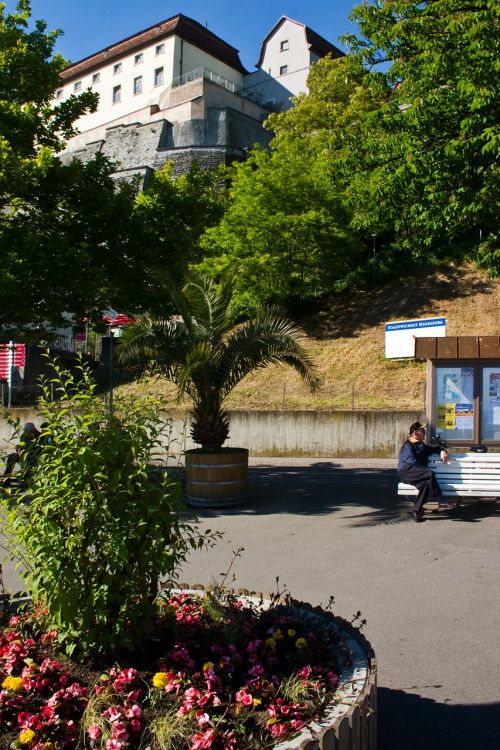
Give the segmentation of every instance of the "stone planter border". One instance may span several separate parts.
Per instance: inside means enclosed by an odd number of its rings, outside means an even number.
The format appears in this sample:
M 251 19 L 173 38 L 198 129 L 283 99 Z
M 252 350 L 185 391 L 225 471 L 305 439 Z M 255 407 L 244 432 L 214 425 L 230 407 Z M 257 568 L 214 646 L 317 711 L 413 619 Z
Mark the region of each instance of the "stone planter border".
M 375 655 L 370 644 L 362 633 L 346 620 L 311 604 L 293 600 L 283 604 L 294 611 L 301 610 L 306 618 L 314 622 L 320 619 L 327 619 L 331 627 L 341 633 L 350 653 L 351 663 L 343 668 L 340 677 L 340 683 L 335 695 L 335 700 L 330 703 L 320 721 L 310 723 L 293 738 L 275 745 L 273 750 L 377 750 L 377 665 Z M 264 606 L 269 605 L 269 596 L 264 596 L 260 593 L 243 589 L 236 589 L 231 593 L 243 597 L 253 604 Z M 190 585 L 182 583 L 169 590 L 198 594 L 212 589 L 199 584 Z
M 314 607 L 309 603 L 292 600 L 283 604 L 294 611 L 301 610 L 306 618 L 314 622 L 320 619 L 327 619 L 331 627 L 342 634 L 351 656 L 351 663 L 343 668 L 340 675 L 340 683 L 335 695 L 335 700 L 330 703 L 320 721 L 310 723 L 293 738 L 275 745 L 272 750 L 377 750 L 377 663 L 372 647 L 363 634 L 349 622 L 319 607 Z M 200 584 L 179 583 L 174 587 L 170 585 L 162 587 L 166 591 L 191 593 L 198 595 L 214 588 Z M 268 606 L 270 596 L 245 589 L 236 589 L 231 592 L 246 599 L 254 605 Z M 15 611 L 21 604 L 28 602 L 29 598 L 25 592 L 16 592 L 13 596 L 7 595 L 0 596 L 0 603 Z

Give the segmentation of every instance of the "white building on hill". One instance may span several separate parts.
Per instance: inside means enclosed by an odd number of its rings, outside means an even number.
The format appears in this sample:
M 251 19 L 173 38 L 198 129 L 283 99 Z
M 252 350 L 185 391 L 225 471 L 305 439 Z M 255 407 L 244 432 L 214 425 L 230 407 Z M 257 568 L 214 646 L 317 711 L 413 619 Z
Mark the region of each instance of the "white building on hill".
M 306 26 L 283 16 L 262 42 L 256 73 L 250 73 L 243 67 L 236 49 L 194 20 L 178 14 L 70 65 L 61 74 L 61 85 L 56 94 L 56 100 L 64 100 L 72 94 L 90 88 L 99 94 L 98 111 L 83 116 L 77 123 L 79 132 L 68 144 L 65 158 L 89 159 L 97 151 L 102 151 L 119 165 L 118 174 L 141 174 L 144 179 L 168 160 L 173 160 L 176 171 L 185 171 L 195 159 L 206 167 L 243 158 L 247 149 L 256 143 L 267 144 L 271 136 L 261 126 L 270 111 L 280 111 L 291 106 L 290 97 L 307 90 L 307 75 L 312 64 L 327 53 L 339 58 L 343 53 Z

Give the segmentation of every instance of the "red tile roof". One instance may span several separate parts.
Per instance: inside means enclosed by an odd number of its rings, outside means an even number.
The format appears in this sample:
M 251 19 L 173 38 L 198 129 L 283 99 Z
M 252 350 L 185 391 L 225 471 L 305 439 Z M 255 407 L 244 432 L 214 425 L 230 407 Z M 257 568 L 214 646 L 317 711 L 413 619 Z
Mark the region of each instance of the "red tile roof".
M 176 35 L 189 42 L 243 74 L 247 73 L 239 58 L 238 50 L 230 45 L 197 22 L 181 14 L 160 22 L 123 40 L 70 65 L 62 71 L 60 75 L 63 81 L 69 81 L 88 73 L 108 63 L 119 59 L 154 42 Z

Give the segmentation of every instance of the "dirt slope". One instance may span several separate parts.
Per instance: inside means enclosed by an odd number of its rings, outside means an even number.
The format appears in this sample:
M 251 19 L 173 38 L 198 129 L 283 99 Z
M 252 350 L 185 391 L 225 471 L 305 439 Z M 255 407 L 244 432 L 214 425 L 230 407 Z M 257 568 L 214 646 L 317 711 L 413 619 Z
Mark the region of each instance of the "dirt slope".
M 387 321 L 423 317 L 444 316 L 447 321 L 447 335 L 500 335 L 500 280 L 494 280 L 470 266 L 444 266 L 430 275 L 423 272 L 404 283 L 396 282 L 378 289 L 349 294 L 300 321 L 305 331 L 305 345 L 314 357 L 323 387 L 315 394 L 310 394 L 298 377 L 289 368 L 271 367 L 261 370 L 242 381 L 229 398 L 228 405 L 231 409 L 369 409 L 373 408 L 406 409 L 423 409 L 425 394 L 425 365 L 411 361 L 389 361 L 384 358 L 385 325 Z M 161 391 L 171 400 L 173 390 L 166 384 L 155 384 L 155 393 Z

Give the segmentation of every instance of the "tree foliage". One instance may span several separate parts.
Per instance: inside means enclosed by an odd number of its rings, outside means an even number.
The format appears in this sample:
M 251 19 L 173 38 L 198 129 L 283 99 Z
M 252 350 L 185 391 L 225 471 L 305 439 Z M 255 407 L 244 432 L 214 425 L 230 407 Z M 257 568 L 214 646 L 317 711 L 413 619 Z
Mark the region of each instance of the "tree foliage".
M 2 513 L 4 533 L 14 557 L 23 560 L 21 574 L 36 605 L 46 608 L 46 626 L 57 630 L 59 639 L 68 655 L 85 656 L 136 648 L 149 633 L 157 613 L 155 604 L 161 577 L 174 579 L 192 548 L 200 548 L 215 538 L 210 532 L 202 534 L 180 519 L 180 486 L 165 473 L 162 477 L 150 473 L 156 454 L 165 451 L 169 425 L 158 414 L 158 404 L 146 399 L 115 400 L 114 412 L 98 397 L 88 367 L 82 366 L 76 376 L 55 365 L 51 384 L 57 400 L 53 400 L 47 381 L 39 410 L 45 423 L 39 440 L 43 441 L 37 465 L 28 481 L 28 502 L 22 503 L 7 492 Z
M 103 309 L 110 307 L 126 311 L 161 309 L 165 286 L 163 280 L 165 270 L 181 279 L 189 260 L 197 259 L 197 240 L 202 231 L 218 219 L 220 202 L 214 189 L 217 177 L 194 167 L 190 173 L 174 180 L 169 165 L 157 173 L 146 191 L 138 195 L 137 185 L 113 179 L 114 165 L 100 154 L 86 163 L 75 160 L 65 164 L 57 155 L 74 131 L 78 116 L 97 107 L 97 95 L 89 90 L 61 102 L 54 101 L 54 92 L 60 85 L 59 73 L 67 62 L 53 50 L 59 31 L 47 32 L 45 23 L 38 20 L 30 31 L 30 4 L 22 0 L 13 14 L 0 7 L 0 219 L 0 329 L 17 329 L 17 335 L 39 339 L 56 326 L 67 324 L 68 314 L 77 324 L 83 317 L 100 319 Z
M 356 6 L 351 17 L 360 25 L 361 37 L 346 37 L 351 53 L 342 59 L 323 58 L 312 67 L 308 80 L 309 94 L 296 97 L 292 110 L 268 117 L 267 126 L 275 132 L 270 154 L 257 149 L 246 163 L 233 168 L 227 210 L 219 226 L 208 232 L 204 240 L 207 256 L 201 267 L 214 273 L 229 267 L 243 267 L 240 292 L 242 306 L 250 306 L 255 300 L 305 298 L 336 291 L 339 287 L 387 272 L 405 273 L 410 262 L 429 262 L 444 254 L 459 258 L 468 251 L 493 273 L 500 272 L 500 253 L 497 242 L 499 190 L 498 150 L 499 136 L 499 12 L 495 0 L 435 0 L 426 3 L 407 0 L 374 0 Z M 372 251 L 374 234 L 377 252 L 375 261 Z
M 499 8 L 495 0 L 434 0 L 427 2 L 412 2 L 408 0 L 375 0 L 355 7 L 351 17 L 360 24 L 361 38 L 350 38 L 353 49 L 365 64 L 376 67 L 382 62 L 389 65 L 385 77 L 393 92 L 374 117 L 369 119 L 363 133 L 366 148 L 352 162 L 356 174 L 351 187 L 356 221 L 367 226 L 386 224 L 393 226 L 398 245 L 408 247 L 416 254 L 437 245 L 479 237 L 479 231 L 494 234 L 498 228 L 499 178 L 498 158 L 500 111 L 500 59 Z M 487 263 L 492 271 L 499 271 L 500 257 L 490 257 Z
M 326 57 L 312 67 L 308 80 L 309 94 L 296 97 L 293 108 L 285 113 L 269 116 L 266 126 L 274 132 L 271 152 L 256 148 L 246 162 L 233 166 L 226 211 L 219 225 L 206 233 L 204 240 L 207 256 L 199 267 L 214 274 L 231 267 L 241 269 L 239 300 L 242 307 L 248 309 L 254 304 L 272 300 L 289 303 L 295 299 L 314 298 L 341 288 L 370 271 L 371 231 L 360 231 L 353 220 L 352 207 L 347 199 L 349 183 L 346 164 L 358 145 L 362 123 L 387 95 L 387 83 L 379 75 L 370 88 L 364 83 L 368 75 L 359 60 L 348 57 L 336 60 Z
M 109 276 L 105 270 L 112 254 L 109 250 L 110 225 L 121 227 L 118 215 L 126 196 L 125 191 L 116 191 L 110 176 L 112 169 L 109 163 L 99 158 L 87 164 L 77 162 L 64 166 L 57 155 L 74 131 L 74 122 L 83 112 L 95 110 L 98 98 L 90 90 L 53 105 L 54 90 L 60 85 L 59 73 L 67 62 L 58 54 L 52 54 L 59 31 L 47 32 L 44 21 L 37 21 L 30 31 L 30 3 L 20 0 L 14 13 L 6 13 L 4 5 L 0 7 L 0 254 L 2 272 L 0 279 L 0 326 L 36 328 L 46 323 L 61 324 L 65 310 L 79 316 L 98 308 L 109 294 Z
M 193 271 L 188 276 L 183 286 L 172 285 L 169 309 L 172 305 L 183 320 L 179 321 L 167 316 L 161 317 L 143 316 L 125 328 L 119 342 L 120 359 L 127 363 L 135 363 L 141 370 L 149 365 L 155 373 L 164 376 L 176 385 L 179 399 L 186 395 L 193 400 L 191 433 L 193 440 L 205 450 L 219 450 L 229 435 L 228 417 L 223 407 L 225 399 L 236 385 L 249 373 L 268 364 L 283 364 L 293 367 L 314 390 L 318 383 L 311 359 L 300 343 L 301 331 L 277 308 L 261 308 L 252 318 L 236 326 L 234 316 L 235 279 L 228 275 L 218 284 L 206 275 Z
M 123 251 L 128 267 L 128 282 L 122 278 L 120 294 L 114 304 L 120 309 L 164 314 L 170 279 L 182 280 L 189 263 L 197 263 L 201 254 L 199 241 L 205 230 L 218 222 L 222 216 L 224 205 L 224 192 L 221 188 L 222 176 L 218 170 L 204 170 L 196 162 L 188 172 L 174 177 L 172 164 L 168 162 L 156 172 L 144 190 L 138 194 L 134 203 L 131 221 L 127 228 L 128 236 L 123 242 Z

